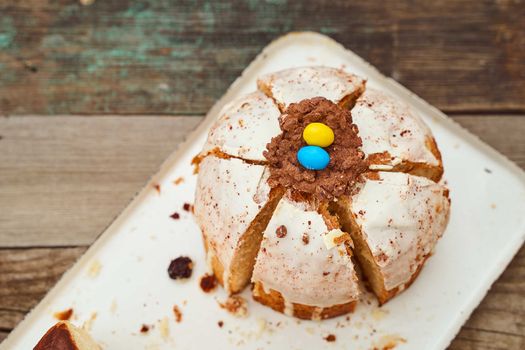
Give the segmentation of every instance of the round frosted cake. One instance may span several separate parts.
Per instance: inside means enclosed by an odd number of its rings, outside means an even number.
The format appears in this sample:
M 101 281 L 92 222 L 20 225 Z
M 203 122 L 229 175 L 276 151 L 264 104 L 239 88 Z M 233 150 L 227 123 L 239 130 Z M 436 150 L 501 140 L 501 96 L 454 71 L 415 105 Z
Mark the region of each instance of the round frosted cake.
M 381 91 L 366 87 L 366 80 L 339 69 L 316 66 L 287 69 L 260 77 L 257 83 L 257 90 L 226 105 L 210 131 L 202 151 L 194 160 L 199 174 L 193 212 L 202 232 L 209 263 L 218 280 L 229 293 L 238 293 L 251 283 L 254 299 L 278 311 L 303 319 L 325 319 L 353 311 L 365 284 L 382 304 L 406 289 L 416 278 L 447 225 L 450 202 L 447 189 L 439 182 L 443 173 L 441 156 L 431 132 L 417 114 L 401 101 Z

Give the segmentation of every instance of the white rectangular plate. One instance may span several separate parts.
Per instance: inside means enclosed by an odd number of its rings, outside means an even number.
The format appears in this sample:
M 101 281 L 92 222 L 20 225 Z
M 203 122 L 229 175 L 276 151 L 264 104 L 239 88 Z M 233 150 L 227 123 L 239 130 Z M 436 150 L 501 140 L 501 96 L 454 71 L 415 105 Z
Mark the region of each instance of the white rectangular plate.
M 525 240 L 525 175 L 519 168 L 441 113 L 392 80 L 385 77 L 364 61 L 329 38 L 315 33 L 292 33 L 273 42 L 256 58 L 209 113 L 201 125 L 167 161 L 136 198 L 0 347 L 4 349 L 30 349 L 55 321 L 52 313 L 70 308 L 74 310 L 72 321 L 79 326 L 89 320 L 92 336 L 107 349 L 232 349 L 317 349 L 326 347 L 344 349 L 367 349 L 396 343 L 399 349 L 444 349 Z M 451 190 L 452 210 L 450 223 L 435 252 L 412 287 L 380 309 L 371 298 L 368 303 L 361 303 L 349 318 L 343 317 L 319 322 L 295 320 L 253 302 L 248 290 L 242 294 L 249 302 L 249 317 L 241 319 L 233 317 L 217 305 L 227 297 L 222 289 L 207 295 L 199 288 L 199 279 L 207 270 L 200 232 L 189 213 L 183 210 L 184 203 L 193 201 L 195 178 L 190 162 L 200 149 L 210 126 L 225 103 L 256 88 L 256 78 L 261 74 L 289 67 L 304 65 L 322 65 L 339 67 L 367 78 L 369 85 L 388 91 L 406 101 L 418 110 L 433 132 L 443 155 L 446 181 Z M 190 256 L 196 263 L 190 281 L 180 282 L 169 279 L 166 272 L 170 260 L 181 255 Z M 176 323 L 172 309 L 176 304 L 183 313 L 182 322 Z M 154 326 L 146 335 L 139 332 L 143 324 Z M 337 341 L 329 343 L 323 338 L 334 333 Z M 173 212 L 181 213 L 178 221 L 169 217 Z M 185 180 L 182 184 L 173 184 L 180 176 Z

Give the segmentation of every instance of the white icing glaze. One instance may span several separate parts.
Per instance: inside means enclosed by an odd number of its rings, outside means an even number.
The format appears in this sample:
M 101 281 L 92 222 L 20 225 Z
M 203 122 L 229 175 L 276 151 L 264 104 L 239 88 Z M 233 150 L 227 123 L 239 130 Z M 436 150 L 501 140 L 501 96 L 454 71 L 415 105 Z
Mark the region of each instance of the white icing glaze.
M 381 180 L 367 180 L 357 193 L 351 199 L 351 210 L 383 275 L 386 289 L 390 290 L 409 281 L 411 277 L 423 260 L 425 256 L 431 252 L 439 237 L 443 234 L 448 220 L 449 202 L 444 193 L 444 187 L 425 178 L 401 173 L 379 172 Z
M 367 88 L 358 100 L 351 112 L 354 124 L 359 127 L 359 135 L 362 139 L 363 143 L 362 149 L 366 155 L 381 153 L 388 151 L 392 158 L 391 165 L 396 165 L 404 161 L 408 161 L 433 165 L 438 165 L 439 161 L 432 153 L 425 143 L 428 138 L 432 138 L 432 133 L 426 125 L 409 106 L 387 94 L 373 89 Z
M 292 103 L 299 102 L 305 99 L 321 96 L 326 98 L 335 103 L 341 101 L 344 97 L 364 88 L 364 79 L 336 68 L 317 66 L 292 68 L 265 75 L 259 78 L 258 83 L 259 86 L 263 85 L 269 87 L 273 98 L 281 105 L 285 107 Z
M 326 307 L 350 302 L 357 299 L 359 290 L 353 264 L 349 256 L 341 253 L 339 249 L 327 249 L 323 240 L 323 236 L 330 231 L 321 215 L 316 211 L 308 207 L 303 203 L 294 202 L 285 196 L 280 201 L 265 231 L 264 236 L 258 256 L 252 278 L 252 282 L 261 282 L 266 289 L 272 289 L 281 293 L 284 299 L 290 303 L 298 303 L 322 307 Z M 277 228 L 282 225 L 286 226 L 287 233 L 284 237 L 278 238 L 276 232 Z M 308 234 L 310 241 L 306 245 L 302 239 L 304 233 Z
M 208 137 L 202 153 L 206 153 L 213 149 L 218 147 L 222 152 L 232 156 L 250 160 L 264 161 L 263 152 L 273 137 L 281 133 L 279 125 L 279 120 L 280 112 L 273 100 L 262 93 L 257 91 L 242 97 L 224 106 L 218 119 L 209 131 Z
M 212 251 L 224 267 L 224 281 L 228 280 L 231 261 L 239 240 L 255 217 L 266 203 L 268 198 L 269 189 L 266 181 L 261 181 L 265 173 L 265 166 L 248 164 L 236 158 L 226 159 L 219 158 L 212 156 L 208 156 L 200 163 L 194 207 L 195 216 L 211 247 Z

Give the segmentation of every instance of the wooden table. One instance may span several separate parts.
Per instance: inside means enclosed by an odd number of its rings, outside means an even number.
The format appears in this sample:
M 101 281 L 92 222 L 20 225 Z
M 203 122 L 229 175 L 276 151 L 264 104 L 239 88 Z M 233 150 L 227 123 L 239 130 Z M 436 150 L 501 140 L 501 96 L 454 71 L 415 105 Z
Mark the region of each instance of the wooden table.
M 383 1 L 352 2 L 335 0 L 307 3 L 296 1 L 198 1 L 174 5 L 166 0 L 75 1 L 22 0 L 0 2 L 0 342 L 11 331 L 126 205 L 165 158 L 198 123 L 209 108 L 242 70 L 269 41 L 283 33 L 294 30 L 314 30 L 330 35 L 424 98 L 525 169 L 525 2 L 513 0 L 487 1 L 469 0 L 449 2 Z M 525 349 L 525 251 L 523 247 L 451 345 L 450 349 Z

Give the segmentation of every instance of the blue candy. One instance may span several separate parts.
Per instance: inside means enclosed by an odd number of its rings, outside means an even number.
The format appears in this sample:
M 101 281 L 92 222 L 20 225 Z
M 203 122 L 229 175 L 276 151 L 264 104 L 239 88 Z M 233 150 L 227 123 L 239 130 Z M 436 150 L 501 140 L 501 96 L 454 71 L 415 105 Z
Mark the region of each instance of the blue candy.
M 318 146 L 305 146 L 299 149 L 297 154 L 297 158 L 300 164 L 305 168 L 311 170 L 321 170 L 327 167 L 330 160 L 329 154 L 322 148 Z

